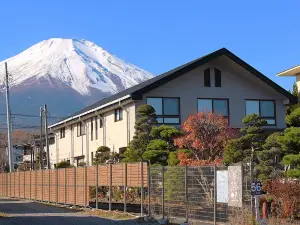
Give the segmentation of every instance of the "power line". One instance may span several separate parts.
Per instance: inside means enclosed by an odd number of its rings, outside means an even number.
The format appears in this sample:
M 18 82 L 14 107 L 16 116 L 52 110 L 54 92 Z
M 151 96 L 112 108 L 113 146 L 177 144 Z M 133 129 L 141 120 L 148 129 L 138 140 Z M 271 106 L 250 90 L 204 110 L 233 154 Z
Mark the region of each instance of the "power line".
M 11 115 L 15 116 L 28 117 L 40 118 L 40 116 L 38 115 L 22 114 L 18 113 L 12 113 Z M 48 116 L 48 118 L 59 119 L 65 119 L 62 117 Z M 0 113 L 0 116 L 6 116 L 6 114 L 4 113 Z

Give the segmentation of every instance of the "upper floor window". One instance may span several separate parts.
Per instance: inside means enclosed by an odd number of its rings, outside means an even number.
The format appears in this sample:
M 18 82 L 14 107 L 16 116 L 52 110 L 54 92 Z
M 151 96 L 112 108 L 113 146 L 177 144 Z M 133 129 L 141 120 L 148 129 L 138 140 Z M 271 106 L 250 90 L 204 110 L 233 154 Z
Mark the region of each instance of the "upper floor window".
M 85 134 L 85 130 L 83 125 L 82 122 L 78 122 L 77 125 L 77 137 L 81 136 Z
M 115 122 L 118 121 L 122 120 L 123 118 L 123 112 L 122 108 L 119 108 L 115 110 Z
M 204 86 L 207 87 L 211 87 L 210 71 L 210 68 L 208 68 L 204 70 Z
M 65 138 L 65 128 L 61 128 L 60 131 L 60 138 Z
M 160 124 L 180 124 L 180 98 L 176 97 L 151 97 L 147 98 L 147 104 L 151 105 L 154 108 L 156 112 L 157 118 L 157 122 Z
M 212 112 L 219 115 L 226 117 L 229 117 L 229 100 L 227 99 L 198 99 L 198 112 Z
M 215 77 L 215 87 L 221 87 L 221 71 L 215 68 L 214 71 L 215 75 L 214 73 Z
M 274 125 L 276 124 L 275 107 L 275 101 L 271 100 L 246 100 L 246 115 L 255 114 L 259 115 L 261 118 L 267 121 L 268 125 Z

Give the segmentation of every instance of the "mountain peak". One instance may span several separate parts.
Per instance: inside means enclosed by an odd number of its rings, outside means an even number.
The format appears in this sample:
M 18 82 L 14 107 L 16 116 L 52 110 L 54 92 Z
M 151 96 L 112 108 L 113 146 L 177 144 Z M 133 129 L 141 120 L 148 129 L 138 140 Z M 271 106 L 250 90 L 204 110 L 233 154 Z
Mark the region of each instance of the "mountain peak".
M 113 55 L 94 43 L 87 40 L 52 38 L 39 42 L 26 50 L 15 56 L 5 60 L 8 64 L 9 71 L 13 78 L 12 84 L 16 88 L 21 85 L 25 85 L 29 87 L 37 84 L 39 80 L 48 80 L 50 85 L 55 85 L 56 82 L 61 83 L 71 88 L 80 94 L 87 96 L 92 94 L 94 88 L 106 94 L 113 94 L 135 85 L 152 77 L 152 74 Z M 0 62 L 0 77 L 4 78 L 3 62 Z

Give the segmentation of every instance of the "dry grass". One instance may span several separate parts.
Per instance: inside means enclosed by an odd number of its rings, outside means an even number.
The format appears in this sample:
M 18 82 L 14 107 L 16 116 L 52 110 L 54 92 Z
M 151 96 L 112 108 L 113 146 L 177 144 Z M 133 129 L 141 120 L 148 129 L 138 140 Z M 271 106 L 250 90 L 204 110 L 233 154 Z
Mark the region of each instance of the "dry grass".
M 117 220 L 124 220 L 137 219 L 137 217 L 128 213 L 125 213 L 117 211 L 108 211 L 97 209 L 99 210 L 88 210 L 83 213 L 92 216 L 97 216 L 103 218 Z
M 268 224 L 271 225 L 299 225 L 300 223 L 300 221 L 289 221 L 279 218 L 277 218 L 273 217 L 275 218 L 271 218 L 268 220 Z
M 254 216 L 253 216 L 251 211 L 246 207 L 242 207 L 244 208 L 237 209 L 233 209 L 229 216 L 228 223 L 230 225 L 256 225 L 258 224 L 255 220 Z

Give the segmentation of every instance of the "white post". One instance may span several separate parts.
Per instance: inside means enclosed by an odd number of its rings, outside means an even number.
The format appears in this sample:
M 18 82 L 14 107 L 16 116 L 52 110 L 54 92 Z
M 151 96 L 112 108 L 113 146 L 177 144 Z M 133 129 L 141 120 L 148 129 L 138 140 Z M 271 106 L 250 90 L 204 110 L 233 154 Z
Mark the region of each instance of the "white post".
M 86 166 L 89 166 L 89 140 L 90 142 L 89 138 L 89 134 L 90 130 L 89 131 L 89 126 L 88 121 L 85 126 L 86 132 L 86 157 L 85 155 L 86 161 Z
M 255 209 L 256 221 L 259 221 L 260 217 L 259 206 L 259 200 L 260 196 L 259 195 L 255 195 Z
M 74 125 L 72 125 L 70 126 L 71 132 L 71 154 L 70 159 L 71 157 L 70 161 L 71 165 L 74 165 Z

